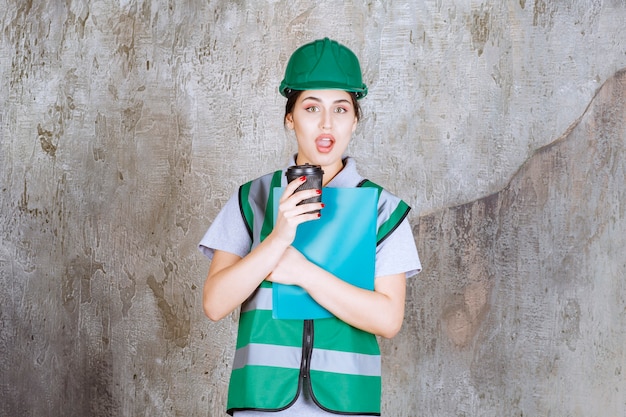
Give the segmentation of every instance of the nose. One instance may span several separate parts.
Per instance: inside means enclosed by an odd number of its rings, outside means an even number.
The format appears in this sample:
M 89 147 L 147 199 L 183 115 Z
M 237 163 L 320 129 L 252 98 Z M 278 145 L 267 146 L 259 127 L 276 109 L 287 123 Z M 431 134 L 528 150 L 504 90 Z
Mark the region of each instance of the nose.
M 325 111 L 321 113 L 320 128 L 326 130 L 331 129 L 332 125 L 332 113 L 328 111 Z

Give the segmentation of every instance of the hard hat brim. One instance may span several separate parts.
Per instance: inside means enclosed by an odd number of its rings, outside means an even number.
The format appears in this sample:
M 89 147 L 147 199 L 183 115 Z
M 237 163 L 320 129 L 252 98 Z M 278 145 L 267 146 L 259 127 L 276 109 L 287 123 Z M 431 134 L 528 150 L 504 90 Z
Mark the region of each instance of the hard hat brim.
M 364 85 L 360 88 L 347 88 L 344 86 L 331 83 L 325 83 L 315 82 L 300 84 L 296 86 L 287 85 L 283 80 L 279 88 L 279 93 L 283 96 L 287 98 L 292 91 L 319 90 L 340 90 L 356 94 L 357 101 L 363 98 L 368 94 L 368 89 L 366 85 Z

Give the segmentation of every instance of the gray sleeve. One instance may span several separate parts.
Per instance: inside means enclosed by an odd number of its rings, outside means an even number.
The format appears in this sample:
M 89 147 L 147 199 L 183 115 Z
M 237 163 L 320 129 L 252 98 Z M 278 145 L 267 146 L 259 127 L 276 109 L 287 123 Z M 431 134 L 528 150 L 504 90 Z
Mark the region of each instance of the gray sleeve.
M 237 191 L 226 203 L 216 217 L 199 244 L 199 250 L 211 260 L 216 250 L 228 252 L 243 257 L 248 254 L 252 243 L 240 211 Z
M 395 231 L 389 236 L 377 247 L 376 254 L 375 277 L 395 274 L 405 272 L 407 278 L 417 274 L 422 269 L 411 227 L 406 217 Z

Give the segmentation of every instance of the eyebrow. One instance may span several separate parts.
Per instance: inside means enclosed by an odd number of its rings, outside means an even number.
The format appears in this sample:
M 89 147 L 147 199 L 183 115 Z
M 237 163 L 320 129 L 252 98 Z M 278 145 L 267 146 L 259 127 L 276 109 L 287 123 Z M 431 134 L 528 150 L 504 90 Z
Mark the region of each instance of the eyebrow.
M 323 101 L 319 98 L 314 96 L 307 96 L 303 98 L 302 101 L 309 100 L 313 100 L 320 103 Z M 341 99 L 333 101 L 333 104 L 346 103 L 351 104 L 350 100 L 346 99 Z

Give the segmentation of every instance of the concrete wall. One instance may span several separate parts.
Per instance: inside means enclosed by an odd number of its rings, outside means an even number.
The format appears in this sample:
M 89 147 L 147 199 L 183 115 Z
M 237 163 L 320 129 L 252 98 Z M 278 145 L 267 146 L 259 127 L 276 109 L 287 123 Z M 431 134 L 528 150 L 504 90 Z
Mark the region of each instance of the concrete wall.
M 414 320 L 407 320 L 402 342 L 396 340 L 387 352 L 395 367 L 415 381 L 403 409 L 411 410 L 407 415 L 420 416 L 425 404 L 431 412 L 423 415 L 468 416 L 626 416 L 626 255 L 626 80 L 625 69 L 604 85 L 582 117 L 558 140 L 536 151 L 503 190 L 477 200 L 419 217 L 414 227 L 421 254 L 427 267 L 420 279 L 411 282 L 409 309 Z M 403 347 L 398 355 L 395 346 Z
M 409 284 L 406 323 L 399 337 L 384 342 L 384 414 L 388 416 L 626 416 L 625 196 L 626 75 L 626 4 L 622 1 L 426 1 L 422 2 L 184 1 L 0 1 L 0 415 L 15 416 L 222 416 L 234 344 L 237 315 L 211 324 L 201 312 L 201 287 L 209 265 L 195 246 L 223 203 L 241 182 L 283 165 L 296 146 L 281 124 L 284 99 L 275 92 L 289 54 L 302 43 L 327 35 L 349 45 L 360 57 L 371 94 L 363 101 L 365 116 L 350 149 L 366 175 L 403 197 L 415 208 L 410 217 L 426 270 Z

